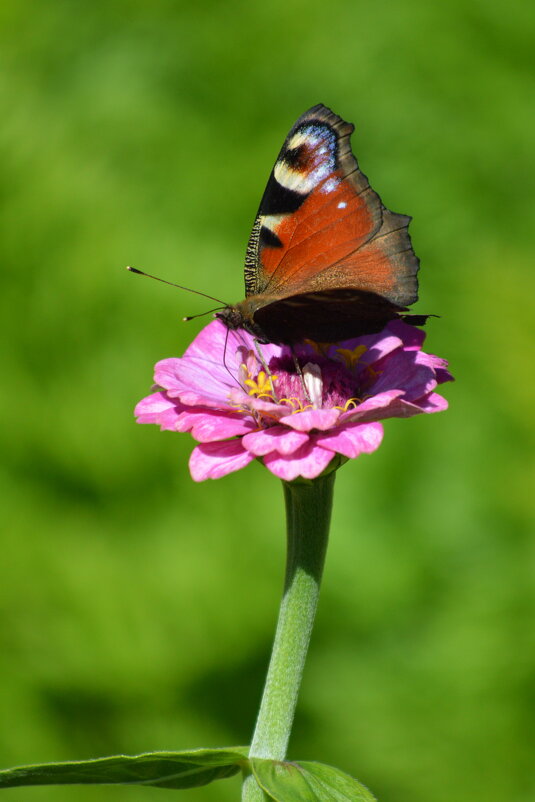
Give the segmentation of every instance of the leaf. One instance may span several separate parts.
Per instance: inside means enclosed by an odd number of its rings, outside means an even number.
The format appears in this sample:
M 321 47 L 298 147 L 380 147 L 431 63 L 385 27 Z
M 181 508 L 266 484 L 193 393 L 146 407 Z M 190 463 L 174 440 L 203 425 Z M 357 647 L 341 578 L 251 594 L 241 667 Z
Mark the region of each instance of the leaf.
M 277 802 L 376 802 L 375 798 L 364 786 L 347 774 L 333 767 L 315 762 L 280 762 L 254 758 L 251 762 L 254 775 L 262 789 Z
M 218 779 L 229 777 L 238 772 L 241 766 L 247 761 L 248 747 L 201 749 L 178 752 L 154 752 L 131 756 L 121 755 L 83 761 L 29 765 L 0 771 L 0 788 L 31 785 L 74 784 L 122 784 L 155 786 L 165 788 L 182 789 L 204 785 Z

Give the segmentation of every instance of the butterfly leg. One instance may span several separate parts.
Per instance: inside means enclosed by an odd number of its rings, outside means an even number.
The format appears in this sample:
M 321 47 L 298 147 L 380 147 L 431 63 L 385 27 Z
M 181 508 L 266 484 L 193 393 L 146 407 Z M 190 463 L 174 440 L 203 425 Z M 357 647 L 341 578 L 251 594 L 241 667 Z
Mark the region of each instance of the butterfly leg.
M 275 388 L 272 374 L 265 360 L 261 351 L 259 341 L 255 338 L 253 338 L 255 349 L 260 362 L 267 376 L 269 375 L 273 398 L 276 403 L 279 403 L 279 399 Z
M 295 369 L 297 374 L 300 378 L 304 395 L 306 401 L 310 404 L 312 403 L 312 399 L 310 398 L 310 394 L 303 374 L 302 369 L 296 354 L 294 351 L 292 346 L 289 347 L 291 351 Z

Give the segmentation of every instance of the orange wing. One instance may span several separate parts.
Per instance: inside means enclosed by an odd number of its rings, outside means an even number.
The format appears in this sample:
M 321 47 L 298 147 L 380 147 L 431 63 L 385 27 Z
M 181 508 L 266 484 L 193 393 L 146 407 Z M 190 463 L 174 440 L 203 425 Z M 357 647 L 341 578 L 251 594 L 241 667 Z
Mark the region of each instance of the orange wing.
M 359 167 L 351 151 L 349 139 L 354 127 L 323 106 L 318 104 L 299 118 L 288 135 L 268 181 L 248 245 L 245 266 L 246 296 L 262 294 L 280 299 L 311 292 L 342 289 L 373 293 L 400 307 L 412 304 L 417 298 L 417 282 L 418 260 L 413 251 L 407 229 L 410 218 L 387 210 Z

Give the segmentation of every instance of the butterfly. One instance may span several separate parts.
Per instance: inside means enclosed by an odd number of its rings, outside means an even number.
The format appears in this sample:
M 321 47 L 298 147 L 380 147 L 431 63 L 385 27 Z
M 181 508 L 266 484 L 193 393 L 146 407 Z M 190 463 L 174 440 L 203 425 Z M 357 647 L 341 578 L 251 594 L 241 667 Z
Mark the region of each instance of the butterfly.
M 419 261 L 413 250 L 408 232 L 410 217 L 387 210 L 361 170 L 351 150 L 350 137 L 355 127 L 321 104 L 308 109 L 295 123 L 288 134 L 267 183 L 247 246 L 244 271 L 246 299 L 215 313 L 229 329 L 244 328 L 261 342 L 292 344 L 307 339 L 319 342 L 332 342 L 379 331 L 391 320 L 400 318 L 416 325 L 425 323 L 426 315 L 405 315 L 408 306 L 417 300 L 417 276 Z

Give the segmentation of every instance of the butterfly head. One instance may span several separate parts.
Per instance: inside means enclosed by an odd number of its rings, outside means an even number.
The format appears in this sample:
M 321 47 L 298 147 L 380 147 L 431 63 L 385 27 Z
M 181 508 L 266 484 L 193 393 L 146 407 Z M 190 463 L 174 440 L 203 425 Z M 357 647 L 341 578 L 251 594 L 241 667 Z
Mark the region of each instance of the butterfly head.
M 238 304 L 225 307 L 223 310 L 216 312 L 215 317 L 221 320 L 229 330 L 244 329 L 253 336 L 260 342 L 269 342 L 269 340 L 260 326 L 256 323 L 253 315 L 254 310 L 250 308 L 250 303 L 248 299 Z

